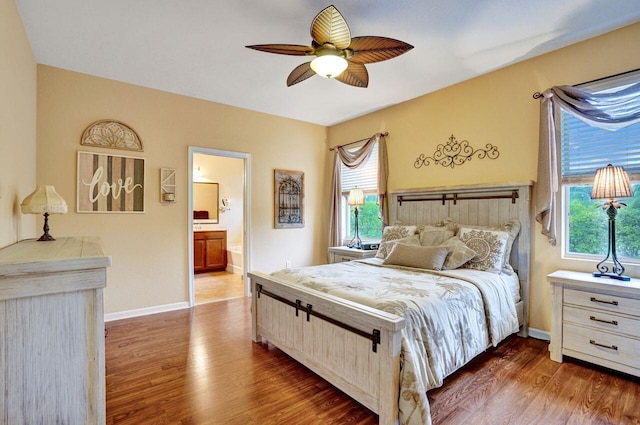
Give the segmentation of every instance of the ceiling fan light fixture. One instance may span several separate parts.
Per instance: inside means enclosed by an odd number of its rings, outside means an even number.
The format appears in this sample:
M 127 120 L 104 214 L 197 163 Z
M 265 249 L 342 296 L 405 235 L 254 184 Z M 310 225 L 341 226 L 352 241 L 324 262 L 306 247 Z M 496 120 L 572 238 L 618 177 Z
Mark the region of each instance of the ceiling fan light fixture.
M 369 77 L 365 64 L 379 62 L 393 58 L 413 49 L 412 45 L 391 38 L 376 36 L 351 37 L 351 32 L 345 19 L 334 6 L 330 5 L 317 14 L 312 22 L 310 30 L 312 41 L 311 46 L 284 44 L 266 44 L 246 46 L 248 48 L 269 53 L 297 56 L 317 56 L 313 60 L 300 64 L 291 71 L 286 81 L 288 87 L 299 83 L 315 75 L 333 79 L 342 83 L 356 87 L 364 88 L 368 87 Z
M 348 61 L 337 52 L 333 53 L 327 53 L 319 56 L 312 60 L 310 65 L 312 70 L 319 75 L 326 78 L 334 78 L 340 75 L 348 66 Z

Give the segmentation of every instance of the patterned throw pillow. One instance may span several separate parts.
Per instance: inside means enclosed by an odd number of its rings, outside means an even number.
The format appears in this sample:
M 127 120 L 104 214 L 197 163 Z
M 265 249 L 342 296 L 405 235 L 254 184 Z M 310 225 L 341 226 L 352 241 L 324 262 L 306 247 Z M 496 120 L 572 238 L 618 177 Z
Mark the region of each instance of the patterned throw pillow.
M 408 237 L 400 239 L 396 239 L 383 242 L 381 242 L 380 246 L 376 255 L 376 259 L 377 258 L 385 259 L 396 244 L 401 243 L 408 245 L 420 246 L 419 235 L 413 235 Z
M 449 249 L 448 247 L 438 246 L 440 247 L 420 246 L 421 245 L 414 246 L 401 243 L 396 243 L 391 249 L 387 257 L 382 263 L 386 265 L 395 265 L 407 267 L 434 270 L 441 270 Z
M 462 266 L 476 256 L 476 252 L 470 248 L 456 236 L 445 241 L 442 245 L 448 247 L 450 250 L 443 265 L 443 270 L 453 270 Z
M 475 257 L 463 266 L 465 268 L 487 271 L 500 274 L 503 268 L 504 256 L 509 235 L 505 232 L 499 231 L 494 231 L 466 228 L 460 228 L 458 233 L 459 239 L 463 242 L 476 253 Z
M 457 224 L 457 227 L 492 231 L 502 231 L 508 233 L 509 236 L 506 247 L 503 262 L 503 268 L 502 272 L 509 275 L 513 274 L 514 271 L 510 263 L 510 258 L 513 244 L 515 239 L 520 231 L 521 225 L 517 217 L 501 224 L 491 225 L 477 225 Z
M 380 258 L 385 259 L 388 252 L 386 248 L 384 243 L 389 241 L 401 239 L 411 236 L 416 235 L 416 226 L 410 225 L 392 225 L 384 228 L 383 232 L 383 236 L 377 253 L 376 254 L 376 258 Z

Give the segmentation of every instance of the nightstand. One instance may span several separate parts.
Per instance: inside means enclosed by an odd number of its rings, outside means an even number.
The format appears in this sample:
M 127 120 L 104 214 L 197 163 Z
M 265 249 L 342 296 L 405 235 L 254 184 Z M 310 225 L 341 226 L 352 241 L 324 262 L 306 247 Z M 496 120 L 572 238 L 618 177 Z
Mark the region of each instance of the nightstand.
M 640 289 L 640 280 L 635 279 L 625 282 L 604 278 L 597 278 L 588 273 L 560 270 L 546 276 L 551 285 L 552 302 L 550 358 L 560 363 L 565 355 L 640 377 Z
M 375 257 L 377 250 L 365 250 L 354 248 L 350 248 L 346 246 L 341 246 L 337 247 L 329 247 L 328 250 L 330 261 L 330 263 L 334 263 Z

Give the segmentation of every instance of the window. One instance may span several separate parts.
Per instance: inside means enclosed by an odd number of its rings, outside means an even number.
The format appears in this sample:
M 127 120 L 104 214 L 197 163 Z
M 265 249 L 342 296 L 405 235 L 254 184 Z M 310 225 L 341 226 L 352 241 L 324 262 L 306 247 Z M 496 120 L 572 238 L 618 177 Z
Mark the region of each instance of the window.
M 620 200 L 628 205 L 620 209 L 616 218 L 616 248 L 618 256 L 623 262 L 633 262 L 640 263 L 640 122 L 616 131 L 610 131 L 590 126 L 568 112 L 561 110 L 561 161 L 563 209 L 564 257 L 601 259 L 607 254 L 608 228 L 608 220 L 605 212 L 599 207 L 603 201 L 590 199 L 595 170 L 610 164 L 624 167 L 630 177 L 634 192 L 634 198 Z M 640 81 L 640 71 L 610 78 L 581 86 L 597 92 L 617 91 L 627 86 Z
M 377 186 L 378 170 L 378 144 L 376 143 L 370 156 L 366 163 L 355 169 L 350 169 L 341 163 L 342 171 L 342 198 L 341 209 L 343 213 L 343 218 L 344 228 L 342 229 L 343 241 L 346 245 L 355 235 L 355 221 L 354 208 L 348 205 L 348 199 L 349 191 L 356 186 L 363 190 L 365 197 L 365 204 L 359 207 L 358 224 L 359 222 L 359 235 L 362 240 L 380 240 L 382 236 L 382 223 L 379 212 Z

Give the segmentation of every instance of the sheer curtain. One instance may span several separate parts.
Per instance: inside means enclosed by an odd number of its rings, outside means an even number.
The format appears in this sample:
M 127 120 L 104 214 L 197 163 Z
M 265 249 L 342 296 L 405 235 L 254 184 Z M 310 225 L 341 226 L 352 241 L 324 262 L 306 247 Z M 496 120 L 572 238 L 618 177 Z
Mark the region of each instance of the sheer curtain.
M 341 200 L 342 195 L 341 190 L 342 183 L 341 178 L 341 163 L 350 168 L 357 168 L 366 162 L 378 142 L 378 183 L 379 205 L 383 226 L 388 225 L 388 208 L 387 185 L 388 167 L 387 158 L 386 141 L 385 136 L 381 133 L 377 133 L 364 143 L 360 148 L 348 150 L 343 146 L 339 146 L 335 148 L 334 170 L 332 180 L 331 192 L 329 233 L 329 246 L 338 246 L 342 244 L 340 232 L 342 227 Z
M 571 86 L 561 86 L 553 87 L 542 94 L 540 106 L 540 136 L 538 166 L 538 174 L 534 204 L 536 219 L 542 226 L 542 234 L 548 236 L 550 244 L 555 245 L 557 237 L 555 220 L 556 212 L 556 197 L 559 187 L 559 162 L 558 157 L 559 149 L 558 142 L 560 138 L 560 108 L 574 115 L 579 119 L 592 126 L 613 131 L 640 122 L 640 82 L 613 93 L 601 93 L 597 94 L 592 91 Z

